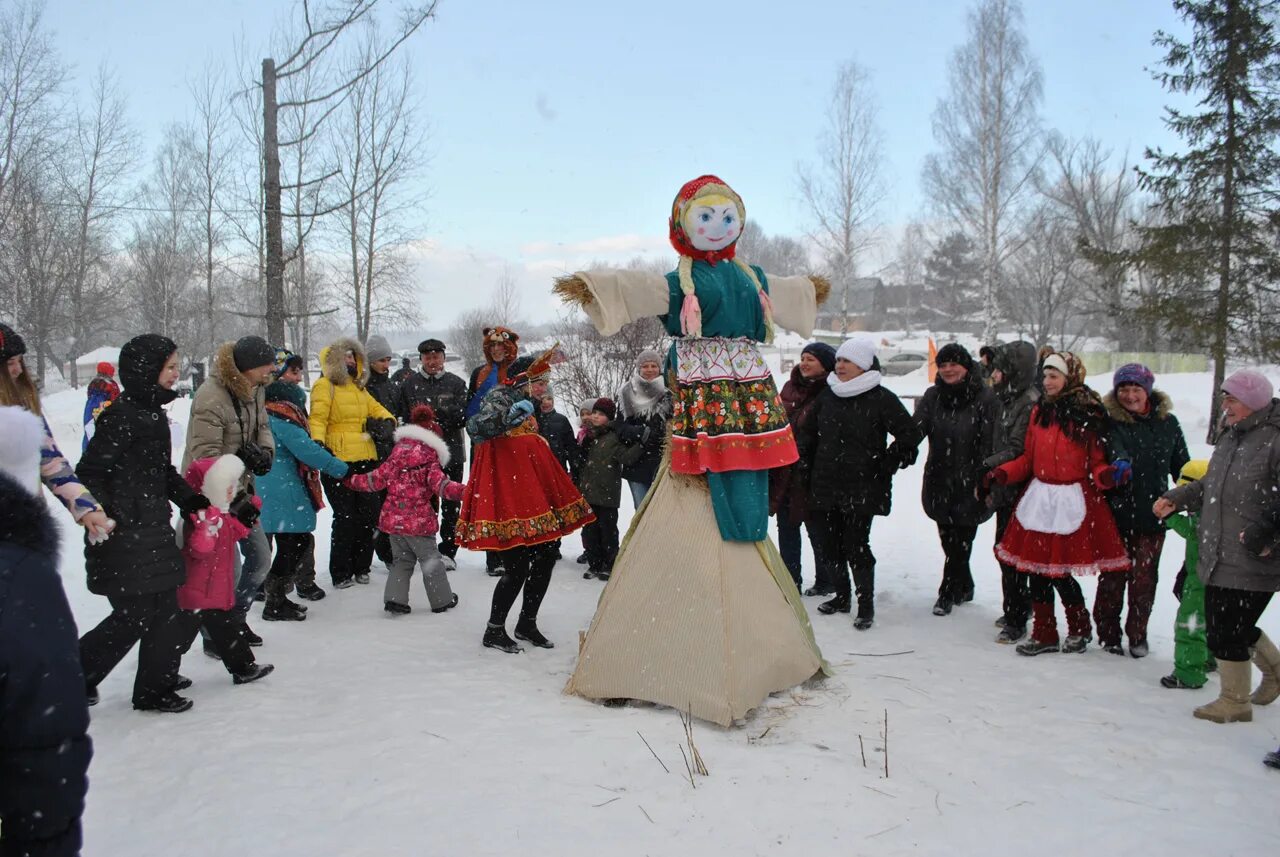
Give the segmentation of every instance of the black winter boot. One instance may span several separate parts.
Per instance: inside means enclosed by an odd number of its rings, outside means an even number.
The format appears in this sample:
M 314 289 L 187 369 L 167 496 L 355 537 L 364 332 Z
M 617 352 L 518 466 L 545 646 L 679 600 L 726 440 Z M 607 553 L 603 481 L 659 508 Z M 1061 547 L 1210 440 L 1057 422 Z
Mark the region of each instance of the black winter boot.
M 273 664 L 262 664 L 256 663 L 243 670 L 232 674 L 233 683 L 237 685 L 245 684 L 253 682 L 273 672 L 274 668 Z
M 315 601 L 322 600 L 328 594 L 313 581 L 308 582 L 298 582 L 296 585 L 296 590 L 299 597 L 309 601 Z
M 933 606 L 932 611 L 934 616 L 945 616 L 950 614 L 952 610 L 953 604 L 952 600 L 946 596 L 940 596 Z
M 520 620 L 513 631 L 516 639 L 528 642 L 537 647 L 549 649 L 554 648 L 554 644 L 543 635 L 537 627 L 535 620 Z
M 817 609 L 821 613 L 828 615 L 839 613 L 851 613 L 852 605 L 851 595 L 845 594 L 843 595 L 837 595 L 833 598 L 819 605 Z
M 263 609 L 262 618 L 267 621 L 304 621 L 307 617 L 305 607 L 294 602 L 283 596 L 272 596 Z
M 490 624 L 486 628 L 482 641 L 483 647 L 494 648 L 507 653 L 515 654 L 524 651 L 507 634 L 504 627 Z
M 402 604 L 392 601 L 386 601 L 384 604 L 384 611 L 394 616 L 411 614 L 411 607 L 407 604 Z
M 193 707 L 193 701 L 173 692 L 169 692 L 147 702 L 134 701 L 133 708 L 140 711 L 151 711 L 165 713 L 179 713 L 187 711 Z

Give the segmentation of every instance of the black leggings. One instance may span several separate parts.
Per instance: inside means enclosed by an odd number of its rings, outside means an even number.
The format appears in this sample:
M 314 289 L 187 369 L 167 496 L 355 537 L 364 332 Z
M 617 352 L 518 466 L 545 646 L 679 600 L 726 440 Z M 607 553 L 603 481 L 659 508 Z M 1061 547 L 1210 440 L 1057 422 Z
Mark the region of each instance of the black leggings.
M 244 673 L 254 665 L 255 658 L 242 633 L 245 628 L 242 618 L 234 611 L 215 610 L 187 611 L 179 611 L 176 624 L 181 630 L 180 653 L 186 654 L 200 631 L 206 632 L 213 648 L 219 655 L 225 668 L 233 675 Z
M 1003 601 L 1003 613 L 1008 624 L 1020 628 L 1026 625 L 1030 612 L 1030 599 L 1029 579 L 1036 576 L 1020 572 L 1012 565 L 1000 563 Z M 1013 515 L 1013 507 L 1004 507 L 997 510 L 996 517 L 997 524 L 995 542 L 1000 542 Z
M 276 553 L 264 586 L 269 597 L 285 596 L 291 584 L 302 581 L 304 571 L 309 566 L 311 570 L 311 578 L 314 579 L 314 536 L 310 533 L 288 533 L 271 534 L 276 546 Z M 307 557 L 311 557 L 310 564 Z
M 1081 587 L 1074 577 L 1068 576 L 1053 577 L 1028 573 L 1031 599 L 1035 603 L 1053 605 L 1055 589 L 1065 607 L 1071 607 L 1083 605 L 1085 601 Z
M 1262 632 L 1257 623 L 1269 604 L 1274 594 L 1270 592 L 1258 592 L 1207 585 L 1205 591 L 1206 630 L 1208 647 L 1217 659 L 1229 661 L 1248 661 L 1250 657 L 1250 648 L 1256 644 Z
M 350 579 L 357 574 L 366 574 L 370 571 L 374 550 L 374 533 L 382 503 L 382 494 L 355 491 L 342 485 L 342 480 L 323 475 L 322 480 L 325 492 L 333 511 L 330 558 L 330 572 L 333 583 L 337 584 Z M 354 474 L 368 473 L 378 466 L 377 460 L 350 462 L 350 472 Z
M 874 572 L 876 560 L 870 545 L 870 536 L 873 518 L 869 515 L 832 510 L 810 513 L 805 521 L 810 534 L 819 580 L 826 579 L 833 585 L 837 596 L 848 598 L 852 595 L 850 570 L 857 589 L 860 606 L 870 606 L 874 600 Z
M 976 526 L 937 523 L 937 527 L 945 557 L 942 581 L 938 592 L 939 596 L 958 602 L 972 597 L 974 590 L 974 582 L 970 567 L 970 558 L 977 530 Z
M 503 626 L 516 598 L 523 588 L 523 601 L 518 623 L 533 623 L 548 588 L 555 562 L 555 543 L 545 543 L 529 547 L 519 547 L 500 552 L 499 559 L 504 570 L 494 589 L 489 624 L 496 626 Z
M 113 611 L 80 639 L 80 658 L 88 688 L 96 687 L 137 643 L 140 647 L 132 702 L 144 705 L 153 703 L 170 692 L 177 673 L 184 631 L 178 622 L 176 588 L 157 593 L 135 596 L 107 596 Z

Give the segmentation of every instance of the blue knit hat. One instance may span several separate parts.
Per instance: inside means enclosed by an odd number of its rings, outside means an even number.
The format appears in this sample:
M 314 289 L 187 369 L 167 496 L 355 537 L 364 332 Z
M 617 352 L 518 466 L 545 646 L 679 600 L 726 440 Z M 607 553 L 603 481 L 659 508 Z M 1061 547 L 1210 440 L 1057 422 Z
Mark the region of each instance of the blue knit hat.
M 834 347 L 824 342 L 813 342 L 804 347 L 802 354 L 811 354 L 819 361 L 826 371 L 830 372 L 834 370 L 836 355 L 836 351 Z
M 1119 367 L 1115 372 L 1113 378 L 1113 390 L 1125 385 L 1134 385 L 1142 387 L 1148 396 L 1152 394 L 1155 378 L 1151 370 L 1144 365 L 1136 363 L 1130 363 Z

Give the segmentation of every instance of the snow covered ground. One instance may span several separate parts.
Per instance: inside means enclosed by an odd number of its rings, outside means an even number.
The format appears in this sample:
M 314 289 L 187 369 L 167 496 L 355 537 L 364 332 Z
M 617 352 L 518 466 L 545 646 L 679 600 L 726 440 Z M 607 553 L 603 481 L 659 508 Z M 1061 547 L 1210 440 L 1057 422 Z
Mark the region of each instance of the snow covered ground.
M 1119 658 L 1101 652 L 1024 658 L 993 642 L 1000 595 L 990 523 L 981 530 L 974 560 L 977 598 L 943 619 L 930 614 L 943 561 L 933 525 L 919 509 L 920 465 L 897 476 L 893 516 L 877 519 L 872 537 L 879 562 L 877 624 L 870 632 L 855 632 L 847 616 L 822 617 L 807 598 L 818 640 L 837 675 L 820 684 L 776 695 L 734 730 L 696 723 L 693 738 L 711 774 L 690 785 L 679 750 L 684 731 L 675 711 L 648 706 L 611 709 L 560 694 L 573 666 L 577 635 L 590 621 L 602 584 L 580 578 L 578 539 L 568 539 L 539 623 L 558 646 L 510 657 L 479 646 L 492 584 L 479 554 L 462 552 L 452 578 L 461 606 L 433 616 L 415 588 L 412 615 L 392 620 L 382 612 L 381 577 L 313 603 L 305 623 L 252 622 L 267 644 L 256 653 L 278 669 L 260 683 L 235 688 L 219 664 L 193 652 L 185 660 L 196 708 L 179 716 L 140 714 L 129 707 L 134 655 L 105 682 L 91 721 L 95 748 L 86 821 L 86 855 L 369 855 L 1018 854 L 1275 855 L 1280 833 L 1274 798 L 1280 777 L 1259 762 L 1280 740 L 1280 705 L 1255 709 L 1254 723 L 1221 726 L 1192 719 L 1191 708 L 1216 696 L 1216 678 L 1200 691 L 1165 691 L 1156 681 L 1171 669 L 1174 599 L 1168 590 L 1183 553 L 1176 535 L 1167 542 L 1148 659 Z M 75 528 L 61 515 L 66 541 L 62 575 L 79 623 L 85 630 L 107 613 L 106 600 L 87 593 Z M 1163 376 L 1197 455 L 1202 453 L 1209 377 Z M 78 455 L 82 393 L 50 395 L 45 404 L 64 452 Z M 900 393 L 919 393 L 927 382 L 918 374 L 887 382 Z M 318 533 L 318 566 L 326 569 L 329 515 L 324 511 Z M 1280 637 L 1280 607 L 1263 618 L 1269 634 Z M 174 405 L 174 419 L 184 421 L 187 399 Z

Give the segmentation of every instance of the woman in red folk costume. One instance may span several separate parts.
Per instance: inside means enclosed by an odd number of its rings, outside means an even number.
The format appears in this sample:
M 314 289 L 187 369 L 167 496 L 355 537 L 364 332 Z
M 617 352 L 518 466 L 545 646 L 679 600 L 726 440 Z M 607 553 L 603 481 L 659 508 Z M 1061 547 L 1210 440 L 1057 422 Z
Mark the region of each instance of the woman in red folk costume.
M 1016 647 L 1019 654 L 1031 656 L 1056 651 L 1083 652 L 1091 635 L 1091 625 L 1082 590 L 1073 577 L 1129 569 L 1130 562 L 1111 513 L 1101 493 L 1129 481 L 1129 462 L 1108 463 L 1102 434 L 1107 423 L 1107 413 L 1098 395 L 1084 384 L 1085 368 L 1076 356 L 1067 352 L 1054 352 L 1043 363 L 1044 396 L 1033 411 L 1023 454 L 988 473 L 983 485 L 1029 482 L 1018 502 L 1013 518 L 994 552 L 999 560 L 1029 575 L 1033 610 L 1032 638 Z M 1055 589 L 1062 599 L 1068 623 L 1068 635 L 1060 647 L 1053 602 Z
M 518 594 L 523 590 L 523 601 L 514 637 L 546 649 L 554 646 L 536 626 L 537 614 L 548 587 L 557 554 L 556 541 L 596 519 L 594 515 L 538 430 L 534 406 L 547 391 L 553 348 L 536 359 L 519 358 L 509 367 L 507 382 L 489 391 L 466 425 L 475 449 L 456 532 L 459 546 L 498 554 L 503 572 L 494 591 L 489 621 L 482 645 L 515 654 L 522 650 L 506 633 L 505 622 Z

